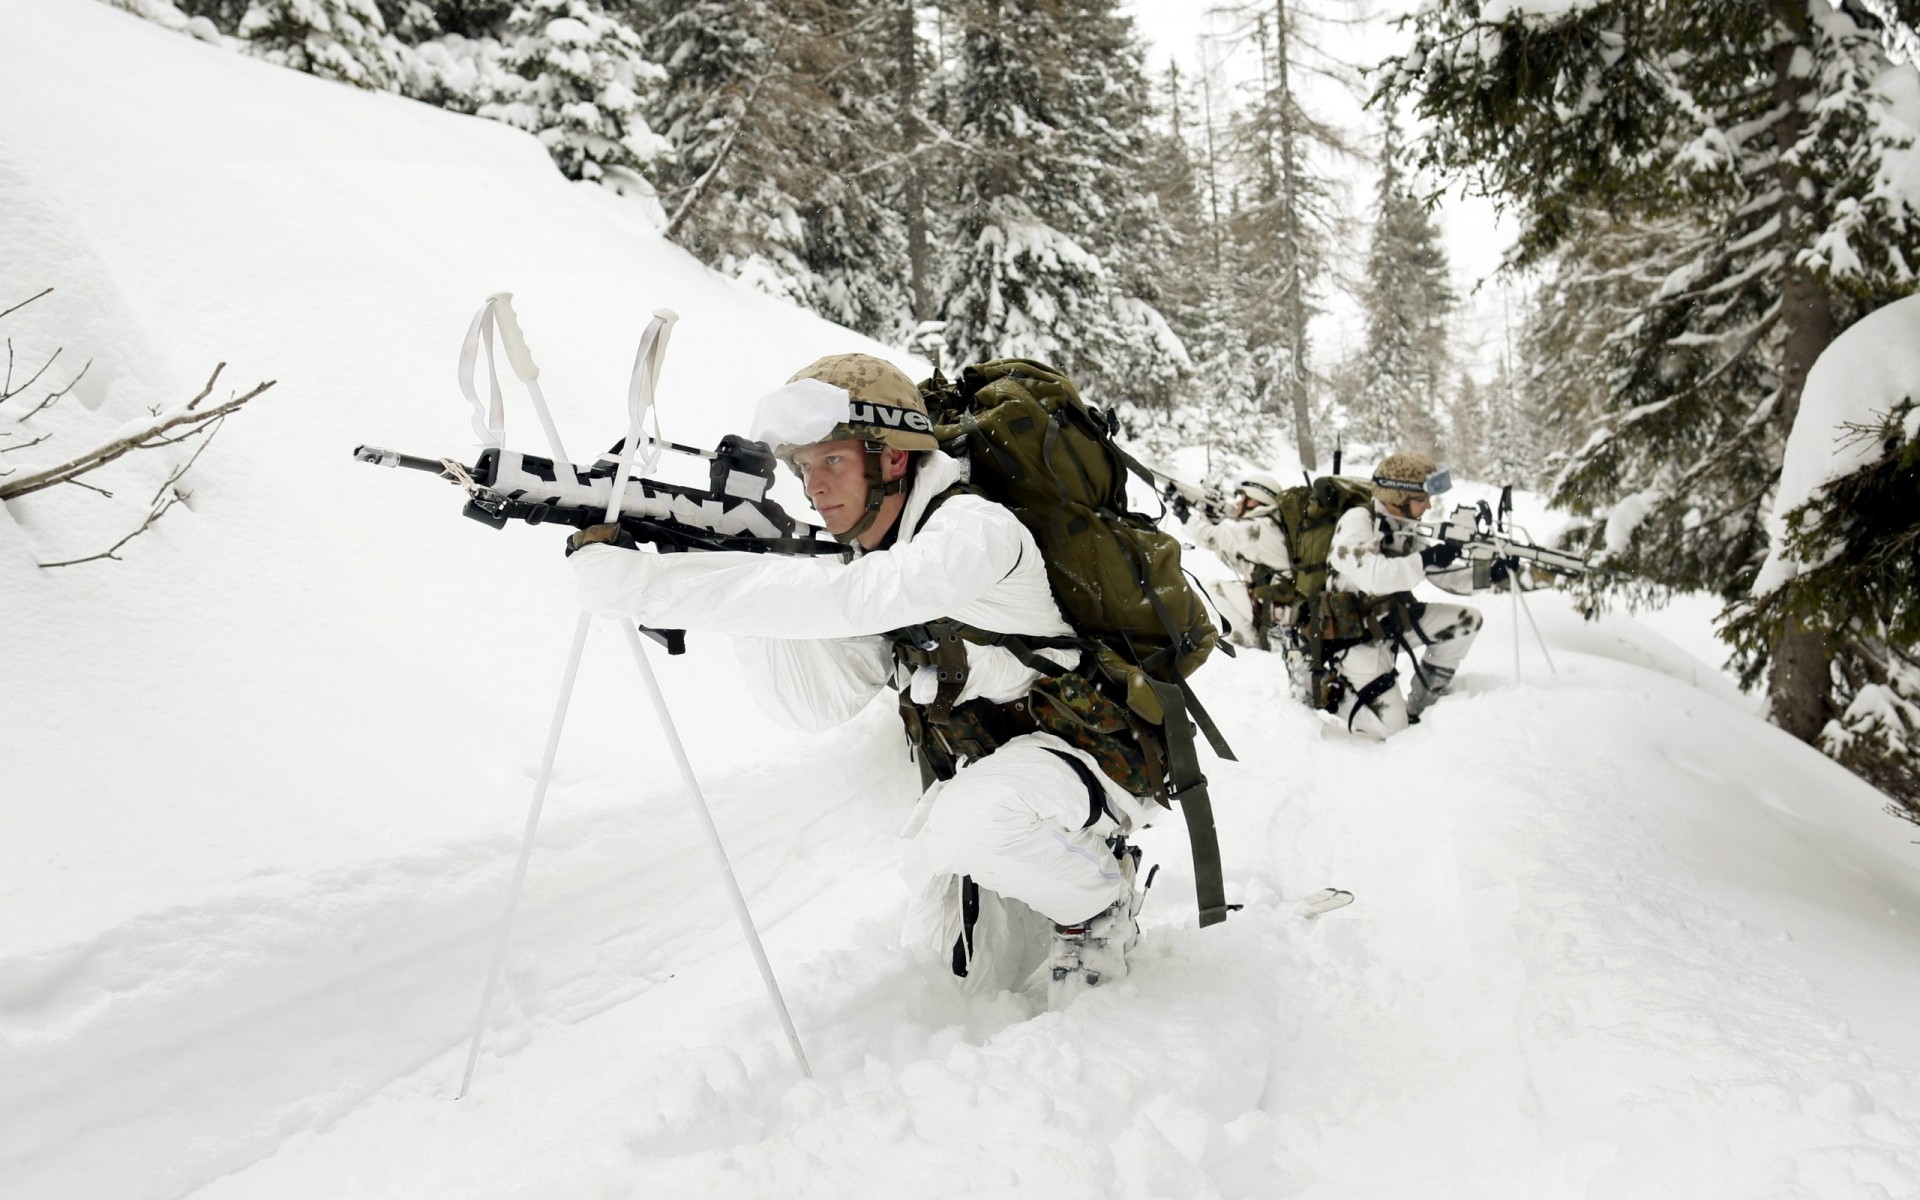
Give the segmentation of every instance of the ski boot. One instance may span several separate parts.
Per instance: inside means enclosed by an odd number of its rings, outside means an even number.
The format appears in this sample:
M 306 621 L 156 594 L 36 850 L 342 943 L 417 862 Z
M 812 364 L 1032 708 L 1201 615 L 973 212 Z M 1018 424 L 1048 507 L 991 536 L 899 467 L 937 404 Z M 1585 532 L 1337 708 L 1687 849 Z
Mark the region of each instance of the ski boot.
M 1417 724 L 1426 710 L 1450 689 L 1455 673 L 1455 669 L 1423 664 L 1415 674 L 1407 705 L 1408 724 Z
M 1137 918 L 1144 894 L 1135 884 L 1142 851 L 1127 844 L 1121 835 L 1107 839 L 1127 888 L 1127 895 L 1087 920 L 1070 926 L 1056 925 L 1048 960 L 1049 980 L 1048 990 L 1049 1008 L 1059 1009 L 1082 991 L 1124 977 L 1128 972 L 1127 955 L 1139 941 Z

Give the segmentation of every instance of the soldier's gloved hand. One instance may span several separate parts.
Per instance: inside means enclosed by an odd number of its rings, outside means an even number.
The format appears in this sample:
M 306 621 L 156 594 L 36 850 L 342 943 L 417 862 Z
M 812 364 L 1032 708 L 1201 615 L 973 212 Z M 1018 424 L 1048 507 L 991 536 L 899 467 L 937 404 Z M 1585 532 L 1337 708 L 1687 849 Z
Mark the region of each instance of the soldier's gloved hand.
M 566 555 L 570 557 L 576 551 L 587 545 L 602 543 L 629 549 L 637 548 L 631 534 L 627 532 L 617 523 L 604 523 L 587 527 L 569 536 L 566 547 Z
M 1497 558 L 1490 563 L 1489 576 L 1492 583 L 1496 585 L 1503 583 L 1511 577 L 1517 576 L 1520 564 L 1518 560 L 1509 558 Z
M 1183 522 L 1189 519 L 1193 508 L 1191 501 L 1181 494 L 1175 493 L 1170 497 L 1170 507 L 1177 519 Z
M 1202 513 L 1209 522 L 1217 524 L 1221 521 L 1226 510 L 1228 499 L 1225 493 L 1217 488 L 1210 488 L 1205 493 L 1202 502 Z
M 1434 543 L 1421 551 L 1419 556 L 1424 566 L 1429 570 L 1444 568 L 1456 561 L 1460 555 L 1460 548 L 1452 543 L 1443 541 Z

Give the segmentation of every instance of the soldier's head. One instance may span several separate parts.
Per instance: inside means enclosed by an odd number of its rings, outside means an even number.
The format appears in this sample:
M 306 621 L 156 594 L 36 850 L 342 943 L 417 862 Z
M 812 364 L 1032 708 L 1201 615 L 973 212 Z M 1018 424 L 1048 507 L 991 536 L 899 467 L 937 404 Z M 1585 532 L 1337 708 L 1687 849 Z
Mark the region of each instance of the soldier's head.
M 1445 468 L 1437 466 L 1431 457 L 1415 451 L 1397 451 L 1382 461 L 1372 475 L 1373 495 L 1377 502 L 1391 514 L 1398 517 L 1417 520 L 1427 512 L 1433 497 L 1451 489 L 1450 473 Z
M 1235 487 L 1236 504 L 1234 515 L 1241 517 L 1257 515 L 1277 507 L 1282 486 L 1273 476 L 1263 473 L 1252 473 L 1239 480 Z
M 869 549 L 881 542 L 904 506 L 913 452 L 938 449 L 924 402 L 912 381 L 896 367 L 874 356 L 855 353 L 824 357 L 799 371 L 781 388 L 760 399 L 751 436 L 766 443 L 799 475 L 809 500 L 830 534 L 843 543 L 858 542 Z

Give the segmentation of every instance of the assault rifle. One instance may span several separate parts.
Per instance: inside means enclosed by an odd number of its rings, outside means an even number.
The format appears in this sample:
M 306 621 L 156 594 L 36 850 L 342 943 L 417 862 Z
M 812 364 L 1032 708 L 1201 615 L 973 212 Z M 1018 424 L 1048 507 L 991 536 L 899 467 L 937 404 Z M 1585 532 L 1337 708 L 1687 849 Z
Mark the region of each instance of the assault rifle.
M 1432 538 L 1459 547 L 1462 558 L 1476 564 L 1476 586 L 1481 584 L 1481 563 L 1490 575 L 1495 563 L 1506 563 L 1502 574 L 1510 573 L 1523 561 L 1538 569 L 1568 578 L 1583 575 L 1591 569 L 1585 556 L 1535 544 L 1525 530 L 1511 523 L 1512 489 L 1509 485 L 1502 492 L 1498 512 L 1484 500 L 1474 505 L 1458 505 L 1447 518 L 1436 527 L 1422 527 Z
M 777 462 L 765 444 L 728 434 L 712 452 L 665 442 L 662 449 L 709 460 L 709 491 L 636 476 L 627 481 L 618 524 L 636 542 L 654 543 L 663 552 L 720 550 L 848 557 L 850 550 L 790 516 L 767 495 L 776 475 Z M 516 519 L 531 525 L 556 524 L 581 529 L 604 522 L 623 443 L 584 470 L 555 464 L 551 459 L 490 447 L 470 467 L 451 459 L 433 459 L 365 445 L 353 450 L 356 461 L 435 474 L 461 485 L 469 497 L 462 514 L 497 529 Z M 678 631 L 649 631 L 677 654 L 684 643 Z

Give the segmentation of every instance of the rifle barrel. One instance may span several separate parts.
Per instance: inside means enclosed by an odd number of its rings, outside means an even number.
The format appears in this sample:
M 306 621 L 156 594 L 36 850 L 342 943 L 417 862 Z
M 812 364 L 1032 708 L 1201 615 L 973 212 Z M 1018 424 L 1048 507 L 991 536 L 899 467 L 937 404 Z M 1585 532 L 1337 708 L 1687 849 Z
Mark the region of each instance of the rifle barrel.
M 356 447 L 352 453 L 355 460 L 378 466 L 395 467 L 417 470 L 439 475 L 446 474 L 441 460 L 425 458 L 378 447 L 362 445 Z

